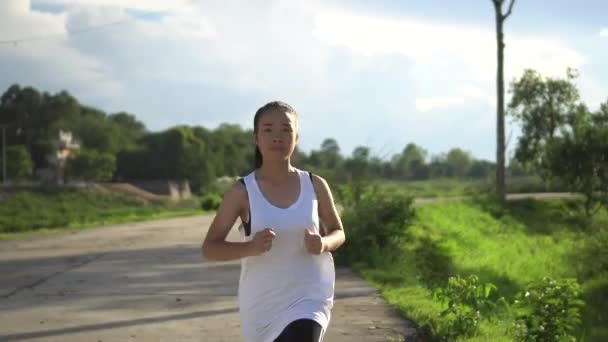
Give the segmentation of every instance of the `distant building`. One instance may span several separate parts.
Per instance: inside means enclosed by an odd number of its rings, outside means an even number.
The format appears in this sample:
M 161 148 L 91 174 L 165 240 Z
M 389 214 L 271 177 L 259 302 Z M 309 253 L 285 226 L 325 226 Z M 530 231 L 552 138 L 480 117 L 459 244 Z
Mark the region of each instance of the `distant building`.
M 38 175 L 50 181 L 53 181 L 59 184 L 63 184 L 65 172 L 65 165 L 68 157 L 76 150 L 80 148 L 80 144 L 74 141 L 73 138 L 72 132 L 60 130 L 59 133 L 59 139 L 54 142 L 55 150 L 53 154 L 47 156 L 47 160 L 50 164 L 50 168 L 42 169 L 37 171 Z

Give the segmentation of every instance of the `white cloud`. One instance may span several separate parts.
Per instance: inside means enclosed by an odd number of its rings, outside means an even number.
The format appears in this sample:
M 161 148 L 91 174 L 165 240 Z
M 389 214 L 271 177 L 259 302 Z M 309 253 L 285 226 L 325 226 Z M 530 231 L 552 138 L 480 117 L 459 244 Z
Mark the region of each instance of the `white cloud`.
M 495 98 L 488 95 L 488 91 L 469 83 L 465 83 L 453 91 L 456 96 L 432 97 L 420 97 L 416 99 L 415 104 L 416 110 L 423 112 L 428 112 L 428 111 L 452 109 L 456 107 L 464 106 L 472 100 L 476 101 L 480 101 L 488 106 L 495 106 Z
M 276 0 L 260 2 L 213 0 L 202 1 L 128 0 L 32 0 L 34 4 L 66 6 L 58 14 L 33 11 L 29 0 L 0 0 L 0 37 L 4 39 L 59 33 L 56 39 L 21 44 L 0 53 L 0 91 L 9 81 L 32 85 L 51 91 L 66 88 L 84 102 L 110 111 L 125 110 L 134 112 L 154 130 L 178 123 L 199 124 L 212 127 L 219 122 L 236 122 L 249 126 L 252 112 L 265 100 L 285 99 L 301 111 L 308 138 L 302 140 L 308 147 L 317 146 L 310 138 L 336 137 L 346 151 L 368 137 L 351 137 L 354 130 L 378 139 L 428 137 L 428 145 L 432 150 L 433 137 L 454 135 L 453 126 L 464 118 L 471 122 L 479 117 L 475 127 L 493 127 L 487 108 L 495 106 L 495 45 L 493 27 L 484 28 L 464 25 L 450 25 L 417 18 L 391 19 L 330 8 L 319 0 L 306 1 Z M 578 67 L 586 63 L 583 56 L 560 41 L 535 37 L 513 37 L 507 33 L 506 70 L 507 82 L 525 67 L 532 67 L 548 75 L 563 75 L 566 66 Z M 69 34 L 68 30 L 118 21 L 122 24 L 79 35 Z M 129 10 L 162 12 L 151 19 L 145 19 Z M 457 145 L 460 141 L 445 139 L 442 144 Z M 387 132 L 379 138 L 372 132 Z M 357 124 L 351 117 L 361 118 Z
M 102 93 L 109 97 L 118 95 L 122 90 L 122 86 L 105 75 L 105 66 L 95 57 L 85 55 L 67 44 L 65 24 L 68 16 L 64 13 L 59 14 L 43 13 L 30 11 L 28 0 L 10 0 L 2 3 L 3 19 L 0 23 L 0 35 L 7 40 L 35 37 L 47 37 L 47 39 L 0 46 L 3 52 L 0 65 L 0 71 L 3 75 L 3 82 L 18 82 L 54 90 L 65 89 L 66 85 L 72 85 L 79 88 L 81 94 L 88 95 Z M 7 83 L 0 86 L 8 86 Z
M 496 62 L 496 48 L 495 33 L 489 29 L 462 25 L 450 25 L 412 18 L 392 19 L 355 14 L 342 11 L 329 10 L 318 13 L 315 18 L 317 35 L 326 45 L 334 47 L 345 47 L 357 54 L 370 57 L 381 55 L 400 55 L 414 62 L 413 75 L 414 81 L 420 94 L 420 101 L 416 101 L 416 107 L 425 110 L 433 108 L 447 108 L 468 102 L 463 100 L 486 100 L 495 93 L 490 86 L 495 76 Z M 543 38 L 511 36 L 507 34 L 505 56 L 505 78 L 507 83 L 519 75 L 527 68 L 532 68 L 547 76 L 563 76 L 567 67 L 580 68 L 586 61 L 585 57 L 577 51 L 566 46 L 558 40 Z M 473 94 L 465 91 L 458 95 L 442 97 L 434 96 L 440 88 L 454 88 L 459 78 L 474 83 L 475 90 Z
M 583 74 L 582 73 L 577 83 L 581 92 L 586 100 L 585 102 L 591 110 L 597 110 L 601 104 L 608 101 L 608 85 L 605 83 L 599 82 L 596 78 Z
M 603 28 L 602 30 L 601 28 L 599 35 L 602 37 L 608 37 L 608 28 Z
M 9 0 L 1 4 L 4 17 L 0 24 L 0 36 L 5 40 L 18 40 L 17 44 L 10 49 L 7 44 L 5 57 L 10 57 L 20 64 L 29 63 L 29 69 L 40 70 L 43 74 L 33 75 L 25 69 L 21 69 L 22 75 L 14 79 L 29 83 L 33 79 L 48 78 L 46 82 L 31 82 L 35 84 L 55 83 L 54 89 L 67 87 L 81 91 L 83 85 L 89 88 L 99 87 L 96 92 L 103 96 L 115 96 L 117 90 L 125 87 L 124 79 L 128 77 L 127 73 L 147 72 L 148 75 L 155 75 L 149 71 L 161 73 L 165 70 L 149 68 L 159 60 L 166 61 L 165 69 L 174 68 L 179 59 L 168 61 L 162 57 L 169 53 L 162 48 L 167 46 L 167 42 L 184 43 L 182 53 L 186 52 L 202 40 L 214 39 L 217 35 L 214 26 L 194 8 L 181 8 L 167 13 L 156 21 L 150 22 L 133 18 L 122 7 L 95 6 L 70 3 L 63 12 L 57 13 L 40 12 L 31 9 L 29 0 Z M 81 34 L 71 34 L 80 29 L 102 25 L 101 29 Z M 46 0 L 42 2 L 62 4 L 68 1 Z M 112 1 L 98 1 L 93 2 L 112 6 Z M 108 83 L 114 83 L 114 90 L 103 86 Z M 121 69 L 121 75 L 112 74 L 113 70 Z M 119 23 L 104 27 L 107 23 Z M 155 5 L 151 3 L 148 9 L 152 9 Z M 4 63 L 8 73 L 10 68 Z M 150 52 L 150 56 L 143 55 Z
M 190 6 L 188 5 L 193 1 L 189 0 L 174 0 L 170 1 L 162 0 L 144 0 L 146 1 L 138 0 L 78 0 L 78 2 L 71 0 L 34 0 L 35 3 L 43 4 L 60 5 L 70 6 L 76 3 L 80 6 L 92 7 L 93 6 L 100 7 L 100 6 L 132 9 L 144 11 L 163 12 Z
M 456 106 L 464 105 L 466 101 L 464 97 L 430 97 L 428 98 L 420 98 L 416 99 L 415 107 L 418 111 L 423 112 L 440 109 L 440 110 L 452 108 Z
M 196 117 L 196 124 L 223 121 L 241 121 L 237 118 L 227 119 L 222 115 L 228 114 L 243 117 L 256 108 L 242 100 L 232 99 L 231 105 L 249 106 L 247 111 L 236 110 L 230 106 L 205 110 L 210 102 L 220 103 L 237 94 L 258 97 L 255 106 L 266 100 L 280 98 L 303 104 L 316 94 L 327 94 L 324 90 L 337 84 L 327 81 L 327 49 L 321 49 L 312 32 L 312 2 L 277 1 L 263 4 L 229 3 L 222 1 L 193 2 L 179 0 L 170 10 L 153 20 L 145 20 L 125 10 L 131 8 L 147 11 L 160 10 L 165 2 L 95 0 L 90 1 L 38 0 L 38 4 L 66 5 L 60 13 L 39 12 L 32 9 L 28 0 L 1 0 L 0 5 L 7 20 L 0 21 L 0 37 L 13 39 L 51 34 L 56 38 L 20 44 L 11 51 L 11 58 L 19 63 L 20 69 L 9 70 L 11 63 L 5 63 L 6 56 L 0 56 L 0 69 L 4 82 L 17 82 L 34 85 L 50 91 L 67 88 L 84 102 L 102 103 L 106 110 L 130 110 L 142 115 L 154 127 L 170 124 L 171 120 L 190 121 Z M 84 34 L 71 35 L 68 31 L 118 21 L 122 23 Z M 194 93 L 212 90 L 219 94 Z M 200 111 L 212 112 L 201 118 Z M 166 117 L 169 111 L 174 112 L 172 117 Z M 0 87 L 8 86 L 0 81 Z
M 495 70 L 495 33 L 488 29 L 470 26 L 442 24 L 413 18 L 391 19 L 327 10 L 316 15 L 317 33 L 322 41 L 331 46 L 344 46 L 357 53 L 369 56 L 381 54 L 399 54 L 412 59 L 419 64 L 426 65 L 465 62 L 469 68 L 478 70 L 477 74 L 484 75 Z M 517 74 L 527 67 L 532 67 L 547 75 L 563 74 L 565 66 L 580 67 L 586 60 L 579 52 L 562 45 L 562 43 L 553 39 L 512 37 L 507 34 L 506 41 L 507 66 L 513 69 L 513 73 Z

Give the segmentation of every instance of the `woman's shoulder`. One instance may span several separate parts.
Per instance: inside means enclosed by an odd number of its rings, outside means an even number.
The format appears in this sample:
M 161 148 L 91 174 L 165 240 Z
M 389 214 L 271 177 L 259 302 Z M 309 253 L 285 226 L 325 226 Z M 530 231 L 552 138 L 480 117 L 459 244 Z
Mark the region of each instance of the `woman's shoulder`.
M 325 178 L 320 175 L 319 175 L 312 171 L 306 170 L 298 170 L 301 172 L 307 175 L 311 180 L 315 189 L 315 191 L 322 191 L 328 188 L 328 183 Z
M 245 181 L 245 177 L 237 177 L 234 182 L 228 186 L 224 194 L 224 198 L 234 200 L 243 199 L 247 199 L 247 190 Z

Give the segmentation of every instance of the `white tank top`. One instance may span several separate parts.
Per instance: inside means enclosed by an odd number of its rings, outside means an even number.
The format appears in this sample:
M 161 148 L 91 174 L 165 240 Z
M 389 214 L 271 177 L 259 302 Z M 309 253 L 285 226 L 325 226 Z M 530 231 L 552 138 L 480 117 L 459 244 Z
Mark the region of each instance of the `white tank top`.
M 297 170 L 300 183 L 300 194 L 296 202 L 288 208 L 279 208 L 268 202 L 261 192 L 253 172 L 244 178 L 250 206 L 250 221 L 251 233 L 247 236 L 242 225 L 240 230 L 242 241 L 250 241 L 258 231 L 268 228 L 273 228 L 276 234 L 271 250 L 260 256 L 242 258 L 238 295 L 242 334 L 246 342 L 273 342 L 288 324 L 297 319 L 311 319 L 322 325 L 324 335 L 330 320 L 330 311 L 333 305 L 334 296 L 335 274 L 334 261 L 331 253 L 325 252 L 318 255 L 312 255 L 307 252 L 304 245 L 305 228 L 319 232 L 318 203 L 312 182 L 307 172 Z

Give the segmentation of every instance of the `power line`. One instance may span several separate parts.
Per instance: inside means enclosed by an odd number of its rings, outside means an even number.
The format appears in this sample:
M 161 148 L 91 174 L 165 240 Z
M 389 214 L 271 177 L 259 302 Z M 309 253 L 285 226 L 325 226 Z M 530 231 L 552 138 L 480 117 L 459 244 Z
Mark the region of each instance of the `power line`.
M 119 24 L 126 23 L 129 19 L 122 20 L 98 25 L 90 26 L 74 30 L 69 30 L 65 33 L 58 33 L 32 36 L 18 39 L 8 40 L 0 40 L 0 44 L 11 45 L 17 46 L 18 44 L 23 43 L 43 40 L 57 38 L 61 37 L 67 34 L 73 35 L 85 33 L 103 29 L 107 27 L 112 26 Z
M 12 45 L 17 46 L 22 43 L 38 41 L 62 37 L 67 34 L 72 35 L 81 34 L 101 30 L 108 27 L 116 25 L 125 23 L 131 20 L 130 18 L 118 21 L 80 28 L 75 30 L 68 30 L 64 33 L 58 33 L 42 35 L 37 35 L 18 39 L 6 40 L 0 40 L 0 45 Z

